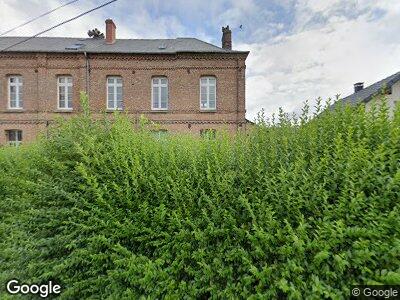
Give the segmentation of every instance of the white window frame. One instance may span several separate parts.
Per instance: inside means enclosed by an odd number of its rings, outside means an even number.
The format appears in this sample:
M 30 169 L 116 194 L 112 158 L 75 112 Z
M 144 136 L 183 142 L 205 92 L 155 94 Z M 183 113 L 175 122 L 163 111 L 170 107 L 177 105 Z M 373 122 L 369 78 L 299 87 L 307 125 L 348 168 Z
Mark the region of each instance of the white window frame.
M 8 108 L 11 109 L 23 109 L 23 100 L 21 95 L 23 91 L 23 77 L 20 75 L 13 75 L 8 77 Z M 15 87 L 16 91 L 16 100 L 17 106 L 13 107 L 11 105 L 11 86 Z M 15 79 L 15 82 L 11 83 L 11 79 Z
M 70 88 L 73 89 L 73 79 L 72 76 L 62 75 L 57 77 L 57 108 L 60 110 L 73 110 L 72 104 L 73 102 L 73 90 L 71 92 L 71 106 L 70 108 L 68 104 L 69 102 L 68 97 L 69 99 L 68 87 L 72 87 Z M 64 103 L 64 107 L 60 107 L 60 87 L 63 87 L 65 92 L 64 91 L 65 96 Z M 60 79 L 64 79 L 65 81 L 64 83 L 60 83 Z M 68 79 L 72 79 L 70 83 L 69 84 Z
M 6 130 L 7 137 L 7 141 L 8 145 L 12 146 L 16 146 L 17 147 L 22 143 L 23 135 L 23 134 L 22 130 L 16 129 L 9 129 L 11 130 Z M 17 140 L 13 141 L 10 140 L 10 132 L 14 132 Z M 19 133 L 20 131 L 20 135 L 21 139 L 19 141 L 18 138 Z
M 152 110 L 166 111 L 169 107 L 169 81 L 167 77 L 163 76 L 157 76 L 151 78 L 151 104 Z M 161 95 L 162 87 L 166 87 L 167 93 L 167 103 L 166 108 L 161 108 Z M 154 103 L 153 99 L 154 95 L 154 88 L 155 86 L 158 90 L 158 107 L 154 107 Z M 158 85 L 154 83 L 154 79 L 158 79 L 159 81 Z M 162 78 L 166 80 L 166 84 L 162 84 L 161 82 Z
M 107 95 L 106 100 L 106 104 L 107 110 L 123 110 L 124 105 L 123 98 L 123 81 L 122 76 L 107 76 L 106 81 L 106 91 Z M 122 91 L 121 96 L 121 101 L 122 107 L 118 108 L 117 91 L 118 86 L 119 88 L 120 86 Z M 114 107 L 109 107 L 109 87 L 112 87 L 113 91 L 113 97 L 112 101 L 114 105 Z M 109 83 L 109 79 L 113 79 L 114 81 L 113 83 Z M 121 79 L 121 83 L 117 83 L 117 79 Z
M 215 111 L 217 108 L 217 78 L 214 76 L 201 76 L 200 79 L 200 110 L 209 111 Z M 210 100 L 210 87 L 214 87 L 215 91 L 215 107 L 210 108 L 210 104 L 209 106 Z M 201 91 L 203 86 L 206 87 L 207 93 L 206 91 L 207 99 L 207 107 L 202 107 L 202 91 Z M 212 79 L 216 82 L 215 83 L 214 85 L 210 84 L 210 79 Z M 203 79 L 207 79 L 207 83 L 205 84 L 201 83 Z

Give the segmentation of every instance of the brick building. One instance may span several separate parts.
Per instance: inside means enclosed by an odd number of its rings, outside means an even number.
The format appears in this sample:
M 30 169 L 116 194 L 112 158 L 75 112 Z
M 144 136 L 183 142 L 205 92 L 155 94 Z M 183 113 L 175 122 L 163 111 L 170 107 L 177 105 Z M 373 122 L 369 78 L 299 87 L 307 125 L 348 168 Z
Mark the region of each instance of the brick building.
M 0 37 L 0 144 L 25 142 L 34 139 L 40 131 L 44 132 L 56 117 L 67 117 L 81 111 L 79 97 L 80 91 L 85 91 L 89 96 L 90 110 L 94 116 L 117 110 L 127 112 L 134 122 L 142 115 L 159 124 L 160 130 L 172 132 L 189 132 L 198 134 L 207 130 L 219 130 L 226 129 L 232 132 L 246 129 L 245 110 L 245 61 L 249 52 L 232 50 L 231 32 L 228 27 L 223 28 L 221 48 L 193 38 L 159 39 L 152 40 L 140 39 L 116 39 L 116 25 L 109 18 L 106 22 L 106 38 L 97 35 L 91 38 L 65 38 L 39 37 L 23 42 L 24 37 Z

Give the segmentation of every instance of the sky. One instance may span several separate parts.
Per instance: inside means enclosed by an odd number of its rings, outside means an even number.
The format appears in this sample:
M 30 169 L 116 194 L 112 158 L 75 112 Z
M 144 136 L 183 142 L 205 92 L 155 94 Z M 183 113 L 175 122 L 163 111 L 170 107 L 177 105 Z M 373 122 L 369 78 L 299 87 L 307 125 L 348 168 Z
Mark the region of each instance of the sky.
M 367 86 L 400 70 L 400 1 L 395 0 L 222 0 L 119 0 L 110 5 L 49 32 L 44 36 L 86 37 L 88 30 L 96 27 L 104 32 L 105 28 L 104 20 L 111 17 L 117 25 L 117 38 L 162 38 L 195 37 L 218 46 L 221 45 L 221 26 L 231 25 L 234 50 L 249 50 L 250 54 L 246 62 L 246 100 L 247 118 L 253 120 L 259 111 L 264 110 L 267 116 L 275 112 L 281 107 L 287 112 L 299 112 L 306 100 L 312 107 L 319 96 L 323 99 L 334 98 L 338 95 L 345 97 L 353 92 L 353 83 L 364 82 Z M 65 0 L 0 0 L 0 33 L 69 1 Z M 107 1 L 103 0 L 80 0 L 7 35 L 11 36 L 26 36 L 35 34 L 62 21 L 75 16 Z

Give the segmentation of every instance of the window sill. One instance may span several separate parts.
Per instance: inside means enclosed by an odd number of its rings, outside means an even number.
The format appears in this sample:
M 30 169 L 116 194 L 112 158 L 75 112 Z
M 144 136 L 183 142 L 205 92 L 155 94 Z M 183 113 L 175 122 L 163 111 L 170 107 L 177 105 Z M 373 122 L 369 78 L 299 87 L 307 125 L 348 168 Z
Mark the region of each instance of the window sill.
M 8 108 L 3 112 L 16 113 L 22 113 L 26 111 L 25 109 L 21 108 Z
M 216 113 L 217 111 L 217 109 L 200 109 L 200 112 L 203 113 Z
M 167 109 L 152 109 L 151 112 L 160 113 L 167 113 L 170 111 Z
M 123 109 L 106 109 L 105 111 L 106 113 L 121 112 L 125 110 Z
M 73 109 L 61 109 L 61 108 L 56 110 L 53 112 L 60 113 L 72 113 L 73 111 Z

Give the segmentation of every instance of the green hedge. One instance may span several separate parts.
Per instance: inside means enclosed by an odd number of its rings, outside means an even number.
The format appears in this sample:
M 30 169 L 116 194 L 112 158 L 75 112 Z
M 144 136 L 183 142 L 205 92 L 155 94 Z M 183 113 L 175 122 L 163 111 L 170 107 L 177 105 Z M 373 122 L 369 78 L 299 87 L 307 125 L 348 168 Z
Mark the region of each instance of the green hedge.
M 327 110 L 310 119 L 307 109 L 299 119 L 290 119 L 282 112 L 271 122 L 261 116 L 251 132 L 234 137 L 222 133 L 214 140 L 179 135 L 156 140 L 144 126 L 134 132 L 128 117 L 115 115 L 115 123 L 104 120 L 94 121 L 86 114 L 60 124 L 50 132 L 50 137 L 16 150 L 5 148 L 0 150 L 0 279 L 2 287 L 11 277 L 27 282 L 45 282 L 52 278 L 64 287 L 60 299 L 107 298 L 111 299 L 158 298 L 235 298 L 274 299 L 278 297 L 296 299 L 347 298 L 352 284 L 400 284 L 400 109 L 391 120 L 385 107 L 366 112 L 362 106 L 355 110 L 348 107 L 338 107 L 333 111 Z M 2 288 L 0 296 L 7 297 Z

